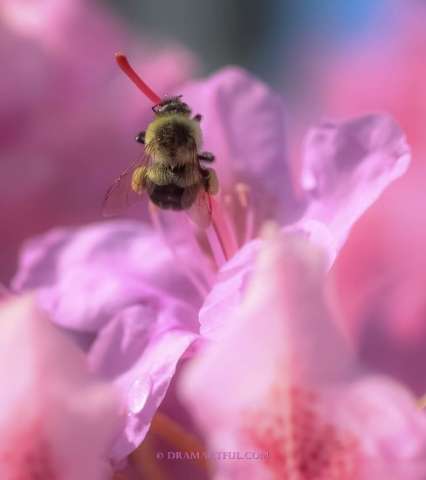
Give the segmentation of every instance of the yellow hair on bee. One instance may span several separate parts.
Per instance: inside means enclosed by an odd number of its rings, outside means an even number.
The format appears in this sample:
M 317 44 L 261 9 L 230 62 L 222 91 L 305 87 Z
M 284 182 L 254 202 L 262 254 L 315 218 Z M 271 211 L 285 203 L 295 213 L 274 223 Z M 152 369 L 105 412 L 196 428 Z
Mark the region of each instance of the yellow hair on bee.
M 202 146 L 202 134 L 201 129 L 199 123 L 195 120 L 184 115 L 176 114 L 172 114 L 170 115 L 164 115 L 156 117 L 148 126 L 145 135 L 145 144 L 148 145 L 154 140 L 155 140 L 158 129 L 168 123 L 174 122 L 182 124 L 188 127 L 194 140 L 196 144 L 197 150 L 200 150 Z

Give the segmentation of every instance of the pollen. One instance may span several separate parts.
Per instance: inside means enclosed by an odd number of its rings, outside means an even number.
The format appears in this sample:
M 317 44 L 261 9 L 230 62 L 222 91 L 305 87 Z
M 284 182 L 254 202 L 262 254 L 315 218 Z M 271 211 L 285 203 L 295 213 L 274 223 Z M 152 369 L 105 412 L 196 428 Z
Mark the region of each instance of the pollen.
M 131 182 L 131 186 L 132 190 L 136 193 L 140 193 L 143 191 L 144 183 L 144 177 L 146 172 L 146 168 L 143 166 L 141 166 L 136 168 L 133 172 Z
M 355 480 L 359 478 L 357 440 L 352 434 L 324 419 L 317 407 L 320 398 L 309 390 L 294 387 L 286 389 L 275 389 L 267 399 L 267 409 L 260 411 L 251 412 L 244 416 L 244 423 L 243 434 L 256 449 L 269 453 L 265 464 L 266 468 L 270 470 L 275 480 Z

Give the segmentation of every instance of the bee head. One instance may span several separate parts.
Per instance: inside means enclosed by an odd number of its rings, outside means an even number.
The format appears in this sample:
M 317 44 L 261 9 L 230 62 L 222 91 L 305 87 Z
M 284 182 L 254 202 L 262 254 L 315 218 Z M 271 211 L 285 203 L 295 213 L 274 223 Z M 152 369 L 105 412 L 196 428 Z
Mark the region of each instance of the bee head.
M 160 116 L 166 114 L 179 114 L 187 116 L 191 116 L 191 110 L 188 105 L 181 100 L 182 95 L 174 97 L 168 97 L 164 99 L 156 105 L 151 108 L 155 114 Z

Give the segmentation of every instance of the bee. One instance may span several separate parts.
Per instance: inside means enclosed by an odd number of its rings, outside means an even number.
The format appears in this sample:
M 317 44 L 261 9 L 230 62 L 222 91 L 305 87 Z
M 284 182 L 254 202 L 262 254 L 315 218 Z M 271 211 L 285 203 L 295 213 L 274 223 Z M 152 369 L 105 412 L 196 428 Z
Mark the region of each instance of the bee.
M 190 107 L 182 100 L 182 96 L 160 98 L 140 79 L 122 55 L 117 55 L 117 60 L 120 66 L 125 72 L 149 98 L 156 102 L 152 108 L 155 116 L 146 129 L 136 136 L 136 141 L 144 145 L 142 159 L 131 166 L 118 177 L 106 193 L 103 205 L 103 213 L 107 216 L 117 214 L 132 201 L 142 198 L 145 192 L 152 203 L 161 209 L 183 211 L 187 211 L 195 222 L 202 227 L 207 227 L 210 222 L 211 211 L 210 196 L 218 193 L 219 187 L 217 176 L 214 169 L 206 167 L 204 163 L 214 162 L 214 154 L 201 151 L 202 133 L 200 126 L 201 114 L 193 115 Z

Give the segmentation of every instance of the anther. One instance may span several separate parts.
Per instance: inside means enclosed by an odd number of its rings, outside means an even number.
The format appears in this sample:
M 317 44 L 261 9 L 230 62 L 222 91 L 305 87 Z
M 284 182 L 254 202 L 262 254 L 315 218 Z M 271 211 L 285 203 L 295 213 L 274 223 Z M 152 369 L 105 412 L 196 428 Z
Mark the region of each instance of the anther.
M 238 244 L 236 240 L 235 235 L 226 212 L 216 200 L 211 196 L 210 199 L 212 210 L 212 228 L 216 235 L 223 253 L 225 261 L 227 261 L 235 254 L 238 249 Z
M 235 187 L 235 190 L 240 204 L 245 210 L 248 206 L 249 202 L 249 195 L 250 189 L 247 184 L 243 183 L 237 183 Z

